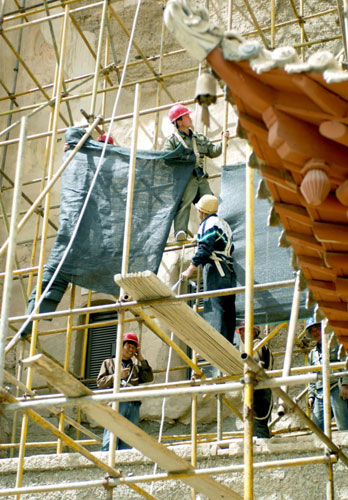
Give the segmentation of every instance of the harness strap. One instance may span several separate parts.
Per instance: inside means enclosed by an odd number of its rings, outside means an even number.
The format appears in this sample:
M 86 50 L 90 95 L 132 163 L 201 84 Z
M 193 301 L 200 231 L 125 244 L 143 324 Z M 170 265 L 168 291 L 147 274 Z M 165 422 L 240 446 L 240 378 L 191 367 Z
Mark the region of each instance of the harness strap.
M 198 164 L 198 159 L 200 158 L 200 154 L 198 150 L 196 139 L 196 138 L 193 134 L 192 136 L 192 148 L 196 157 L 196 161 Z M 190 149 L 185 142 L 182 136 L 181 135 L 178 131 L 177 129 L 176 131 L 175 129 L 174 134 L 177 138 L 179 141 L 185 148 Z M 203 170 L 204 174 L 206 173 L 205 170 L 205 165 L 203 161 Z
M 225 273 L 221 264 L 221 262 L 228 262 L 232 263 L 232 259 L 230 255 L 230 251 L 232 244 L 232 232 L 230 227 L 227 222 L 222 219 L 219 220 L 223 223 L 223 233 L 219 235 L 216 241 L 223 239 L 225 244 L 225 249 L 220 251 L 214 250 L 211 255 L 209 259 L 213 260 L 221 277 L 225 277 Z M 201 233 L 204 234 L 206 225 L 208 220 L 207 218 L 203 223 Z
M 319 394 L 317 389 L 313 389 L 313 391 L 312 391 L 315 395 L 315 397 L 319 399 L 323 399 L 323 392 L 320 393 Z M 330 392 L 340 384 L 337 382 L 330 385 Z M 322 392 L 322 389 L 318 389 L 321 390 Z

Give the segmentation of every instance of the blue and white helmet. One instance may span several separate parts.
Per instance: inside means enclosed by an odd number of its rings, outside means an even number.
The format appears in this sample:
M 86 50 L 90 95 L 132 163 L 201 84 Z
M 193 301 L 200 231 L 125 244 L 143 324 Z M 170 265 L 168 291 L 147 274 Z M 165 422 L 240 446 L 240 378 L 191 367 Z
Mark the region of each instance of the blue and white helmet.
M 313 318 L 315 317 L 311 317 L 306 320 L 306 330 L 309 334 L 311 328 L 314 326 L 320 326 L 321 324 L 322 323 L 317 321 Z

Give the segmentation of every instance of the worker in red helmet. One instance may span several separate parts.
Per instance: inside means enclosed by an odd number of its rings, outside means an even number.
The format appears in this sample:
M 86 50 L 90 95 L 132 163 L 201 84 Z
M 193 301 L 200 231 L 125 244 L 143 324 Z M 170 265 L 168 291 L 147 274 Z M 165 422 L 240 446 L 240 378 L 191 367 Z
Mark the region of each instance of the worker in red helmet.
M 153 382 L 153 375 L 152 368 L 142 355 L 139 340 L 135 333 L 129 332 L 124 334 L 123 341 L 121 379 L 121 384 L 123 387 L 130 386 L 136 386 L 143 383 Z M 97 380 L 97 384 L 100 389 L 112 388 L 113 384 L 115 368 L 115 358 L 110 358 L 103 361 Z M 137 426 L 139 423 L 139 418 L 141 401 L 121 401 L 119 404 L 119 413 Z M 110 434 L 109 429 L 104 429 L 102 447 L 102 451 L 109 451 Z M 128 444 L 117 438 L 116 449 L 127 449 L 131 448 Z
M 181 201 L 174 219 L 174 234 L 177 241 L 183 241 L 187 239 L 188 228 L 191 204 L 197 202 L 204 195 L 209 194 L 213 194 L 207 179 L 208 175 L 205 170 L 204 157 L 214 158 L 219 156 L 222 152 L 222 142 L 215 145 L 204 134 L 195 133 L 190 115 L 193 111 L 179 103 L 171 107 L 169 111 L 169 118 L 175 128 L 173 134 L 167 138 L 164 144 L 164 150 L 168 151 L 175 150 L 181 144 L 186 148 L 192 149 L 196 156 L 196 163 L 193 169 L 191 177 L 186 187 Z M 227 138 L 229 138 L 229 131 L 221 133 Z
M 102 142 L 104 143 L 106 142 L 107 134 L 104 134 L 100 135 L 97 139 L 98 142 Z M 109 142 L 107 143 L 113 145 L 114 143 L 114 141 L 112 137 L 110 135 L 107 142 Z
M 242 321 L 240 326 L 236 329 L 236 331 L 240 336 L 243 343 L 244 343 L 245 327 L 245 323 L 246 322 Z M 261 332 L 261 330 L 260 326 L 256 326 L 254 325 L 253 329 L 254 339 L 258 338 Z

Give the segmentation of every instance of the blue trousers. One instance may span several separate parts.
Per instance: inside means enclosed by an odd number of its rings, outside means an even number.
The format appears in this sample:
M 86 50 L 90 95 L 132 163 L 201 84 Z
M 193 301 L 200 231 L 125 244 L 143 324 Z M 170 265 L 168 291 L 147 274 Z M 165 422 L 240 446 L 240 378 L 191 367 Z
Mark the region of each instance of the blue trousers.
M 203 315 L 204 319 L 227 339 L 230 343 L 234 343 L 234 337 L 236 322 L 235 295 L 227 295 L 229 296 L 215 297 L 204 299 L 204 311 Z M 225 263 L 221 263 L 225 276 L 221 276 L 217 268 L 215 263 L 206 263 L 203 269 L 203 279 L 204 291 L 216 290 L 236 287 L 236 276 L 234 271 L 231 272 L 229 268 Z
M 141 403 L 138 401 L 123 401 L 119 403 L 119 413 L 134 424 L 137 425 L 139 424 L 139 419 L 140 407 Z M 104 429 L 102 445 L 101 451 L 109 451 L 110 436 L 110 432 L 108 429 Z M 117 438 L 116 443 L 116 450 L 129 449 L 133 448 L 123 441 Z
M 339 395 L 339 387 L 337 386 L 330 391 L 330 400 L 331 406 L 337 426 L 339 430 L 348 430 L 348 400 L 342 399 Z M 324 430 L 324 409 L 323 398 L 315 397 L 314 403 L 313 414 L 313 421 L 319 426 L 321 430 Z M 322 397 L 322 388 L 316 391 Z

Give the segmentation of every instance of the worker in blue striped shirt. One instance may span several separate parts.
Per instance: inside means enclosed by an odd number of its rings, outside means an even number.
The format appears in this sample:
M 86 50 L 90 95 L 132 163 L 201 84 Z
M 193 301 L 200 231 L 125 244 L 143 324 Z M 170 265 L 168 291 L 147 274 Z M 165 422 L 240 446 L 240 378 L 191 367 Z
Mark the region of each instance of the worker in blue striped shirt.
M 233 266 L 232 253 L 234 249 L 231 229 L 228 223 L 217 215 L 218 200 L 215 196 L 208 194 L 201 197 L 196 206 L 201 222 L 197 235 L 198 248 L 189 267 L 180 275 L 183 281 L 188 280 L 195 272 L 200 264 L 203 268 L 203 281 L 204 291 L 217 290 L 227 288 L 232 288 L 236 286 L 236 278 Z M 234 343 L 234 334 L 236 321 L 235 302 L 235 294 L 218 297 L 204 298 L 204 319 L 225 337 L 229 342 Z

